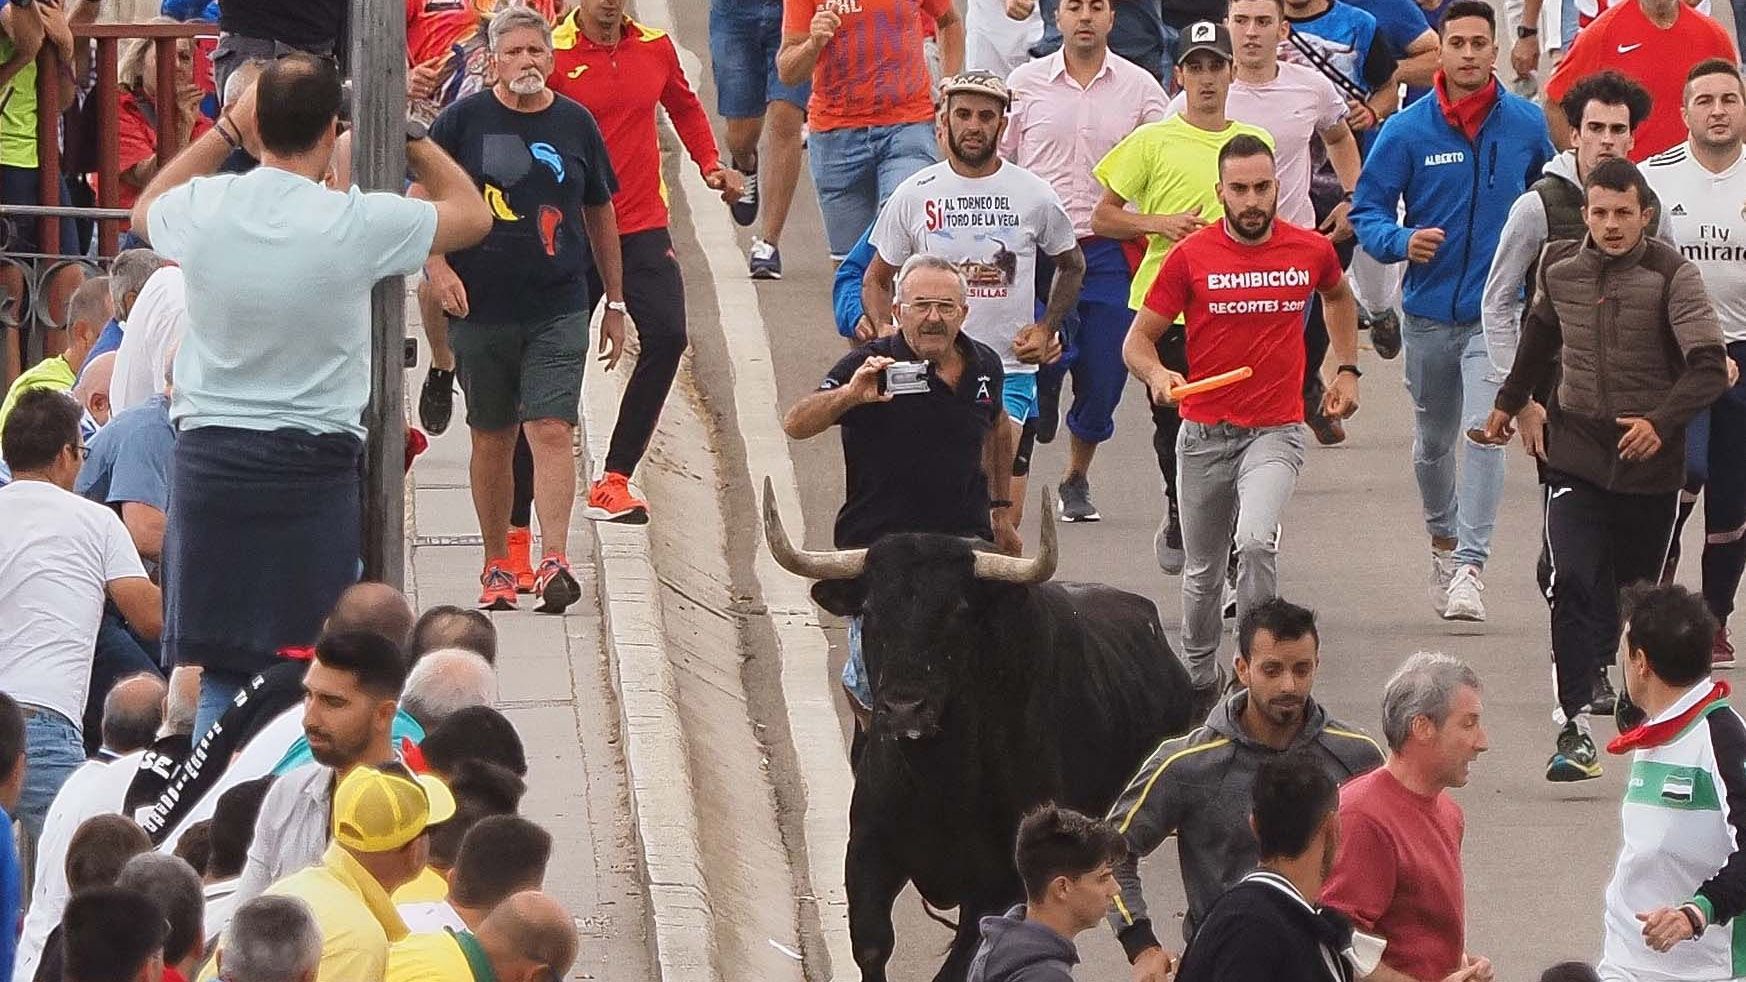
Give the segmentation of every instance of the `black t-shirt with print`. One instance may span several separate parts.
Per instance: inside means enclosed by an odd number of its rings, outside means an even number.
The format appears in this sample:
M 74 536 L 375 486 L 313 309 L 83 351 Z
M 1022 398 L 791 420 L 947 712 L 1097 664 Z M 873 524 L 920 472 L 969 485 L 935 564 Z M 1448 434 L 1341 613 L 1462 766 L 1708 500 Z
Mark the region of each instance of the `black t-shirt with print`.
M 835 523 L 834 538 L 837 548 L 864 547 L 886 534 L 898 532 L 928 532 L 992 540 L 987 481 L 982 465 L 983 447 L 991 426 L 1004 424 L 1004 374 L 999 354 L 960 332 L 956 342 L 965 364 L 955 389 L 929 369 L 929 392 L 894 396 L 890 401 L 858 405 L 840 416 L 847 491 Z M 818 388 L 825 391 L 845 384 L 870 356 L 885 356 L 901 362 L 918 360 L 899 332 L 852 351 L 832 368 Z
M 584 206 L 609 205 L 618 185 L 597 122 L 583 106 L 560 95 L 544 110 L 528 113 L 511 110 L 489 89 L 455 102 L 438 117 L 428 134 L 474 178 L 494 215 L 493 228 L 481 244 L 447 256 L 467 290 L 469 321 L 485 324 L 525 323 L 588 309 L 586 275 L 593 264 L 582 216 Z

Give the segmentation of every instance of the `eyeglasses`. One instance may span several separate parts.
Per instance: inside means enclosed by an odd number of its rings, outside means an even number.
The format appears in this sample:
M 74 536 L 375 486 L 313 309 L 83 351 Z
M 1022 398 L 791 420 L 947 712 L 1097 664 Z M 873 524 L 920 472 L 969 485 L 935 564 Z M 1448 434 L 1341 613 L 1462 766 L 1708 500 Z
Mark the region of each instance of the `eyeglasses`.
M 73 447 L 78 457 L 82 460 L 88 460 L 91 452 L 89 447 L 81 443 Z
M 900 306 L 914 310 L 926 316 L 948 316 L 960 310 L 962 305 L 955 301 L 943 300 L 923 300 L 919 301 L 903 301 Z

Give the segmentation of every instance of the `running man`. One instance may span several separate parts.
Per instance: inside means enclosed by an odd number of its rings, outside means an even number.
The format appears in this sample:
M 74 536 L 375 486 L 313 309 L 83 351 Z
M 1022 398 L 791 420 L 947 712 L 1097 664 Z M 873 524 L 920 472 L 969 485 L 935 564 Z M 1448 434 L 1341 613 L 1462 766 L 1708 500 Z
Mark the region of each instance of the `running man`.
M 1071 221 L 1055 191 L 1042 178 L 1001 158 L 997 150 L 1007 123 L 1010 94 L 1003 79 L 987 72 L 966 72 L 941 81 L 947 160 L 919 171 L 895 190 L 870 235 L 876 251 L 862 282 L 865 314 L 884 332 L 890 331 L 894 276 L 911 256 L 928 252 L 957 262 L 967 275 L 970 293 L 964 333 L 1001 354 L 1005 374 L 1004 401 L 1018 449 L 1014 463 L 1010 513 L 1016 525 L 1022 512 L 1029 453 L 1025 432 L 1035 433 L 1038 365 L 1060 357 L 1060 324 L 1077 302 L 1086 267 Z M 1057 269 L 1041 318 L 1036 317 L 1036 265 L 1046 256 Z
M 745 192 L 729 207 L 736 223 L 749 228 L 763 214 L 762 234 L 753 240 L 748 264 L 752 279 L 781 280 L 782 264 L 778 246 L 798 180 L 810 79 L 789 86 L 777 75 L 776 56 L 781 44 L 783 0 L 711 0 L 709 38 L 719 111 L 726 124 L 725 135 L 733 169 L 745 176 Z M 766 152 L 759 154 L 759 139 L 767 133 Z M 760 170 L 765 174 L 761 193 Z
M 1225 106 L 1232 79 L 1232 45 L 1229 32 L 1222 26 L 1205 21 L 1193 24 L 1179 36 L 1174 80 L 1187 97 L 1180 114 L 1137 128 L 1099 161 L 1093 172 L 1105 190 L 1092 215 L 1092 232 L 1105 238 L 1145 243 L 1145 254 L 1138 267 L 1128 299 L 1129 309 L 1139 310 L 1169 251 L 1183 238 L 1224 215 L 1217 191 L 1219 150 L 1236 135 L 1251 135 L 1272 146 L 1272 137 L 1262 128 L 1228 119 Z M 1163 481 L 1167 504 L 1153 541 L 1159 566 L 1167 575 L 1183 572 L 1184 552 L 1178 505 L 1176 450 L 1180 419 L 1175 405 L 1153 401 L 1154 447 Z M 1188 370 L 1180 323 L 1160 334 L 1158 355 L 1170 370 L 1184 375 Z
M 557 93 L 581 103 L 599 122 L 619 185 L 614 201 L 624 267 L 625 303 L 608 303 L 609 312 L 628 312 L 641 348 L 624 392 L 602 473 L 589 488 L 585 518 L 641 525 L 649 520 L 647 503 L 631 492 L 628 482 L 649 444 L 687 343 L 684 287 L 668 228 L 669 217 L 661 176 L 661 157 L 656 128 L 656 110 L 664 108 L 707 185 L 732 206 L 744 189 L 741 174 L 722 166 L 708 116 L 688 84 L 672 39 L 663 31 L 633 21 L 624 12 L 624 0 L 582 0 L 554 29 L 555 65 L 549 82 Z M 592 273 L 588 288 L 596 306 L 603 294 Z
M 1346 417 L 1358 408 L 1356 304 L 1332 243 L 1323 235 L 1276 219 L 1278 184 L 1273 149 L 1257 137 L 1241 133 L 1225 144 L 1217 153 L 1217 191 L 1225 217 L 1189 236 L 1168 255 L 1123 346 L 1126 363 L 1157 405 L 1177 404 L 1173 389 L 1187 380 L 1159 359 L 1158 344 L 1180 316 L 1185 318 L 1186 359 L 1200 378 L 1248 367 L 1250 378 L 1181 400 L 1177 460 L 1186 565 L 1183 580 L 1183 648 L 1199 714 L 1212 706 L 1229 677 L 1216 655 L 1222 634 L 1222 584 L 1231 550 L 1238 552 L 1238 617 L 1276 595 L 1278 526 L 1301 469 L 1305 446 L 1303 429 L 1304 315 L 1314 295 L 1325 303 L 1331 344 L 1340 364 L 1322 407 L 1329 416 Z

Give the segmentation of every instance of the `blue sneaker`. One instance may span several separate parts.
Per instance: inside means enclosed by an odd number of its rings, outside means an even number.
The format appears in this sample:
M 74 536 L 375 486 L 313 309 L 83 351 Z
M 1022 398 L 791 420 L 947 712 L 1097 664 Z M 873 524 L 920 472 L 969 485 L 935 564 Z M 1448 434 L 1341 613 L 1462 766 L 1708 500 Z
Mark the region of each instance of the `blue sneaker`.
M 734 221 L 742 227 L 750 227 L 756 220 L 759 208 L 758 178 L 756 170 L 744 171 L 744 189 L 739 199 L 729 205 L 730 213 Z
M 754 238 L 750 254 L 749 269 L 751 278 L 755 280 L 780 280 L 782 276 L 782 267 L 780 253 L 776 246 L 760 239 Z

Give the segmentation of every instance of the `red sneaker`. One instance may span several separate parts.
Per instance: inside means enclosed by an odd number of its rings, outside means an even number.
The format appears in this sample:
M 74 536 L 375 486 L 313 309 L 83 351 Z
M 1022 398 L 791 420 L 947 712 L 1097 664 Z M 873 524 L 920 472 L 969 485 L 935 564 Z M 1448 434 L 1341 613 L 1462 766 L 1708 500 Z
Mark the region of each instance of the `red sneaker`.
M 562 554 L 549 553 L 542 559 L 536 581 L 535 592 L 542 600 L 536 611 L 543 613 L 562 613 L 580 597 L 580 587 L 570 571 L 567 560 Z
M 523 594 L 535 593 L 536 574 L 531 562 L 531 529 L 511 526 L 508 535 L 508 557 L 505 564 L 507 569 L 515 578 L 517 592 Z
M 587 503 L 583 511 L 584 517 L 592 520 L 641 525 L 649 521 L 648 504 L 629 490 L 627 476 L 607 471 L 603 476 L 594 482 L 589 489 Z
M 1727 626 L 1722 626 L 1717 631 L 1712 646 L 1712 670 L 1731 669 L 1736 666 L 1735 650 L 1729 638 Z
M 507 611 L 516 610 L 518 606 L 515 578 L 508 570 L 505 559 L 488 560 L 481 576 L 482 591 L 479 602 L 479 607 L 486 610 Z

